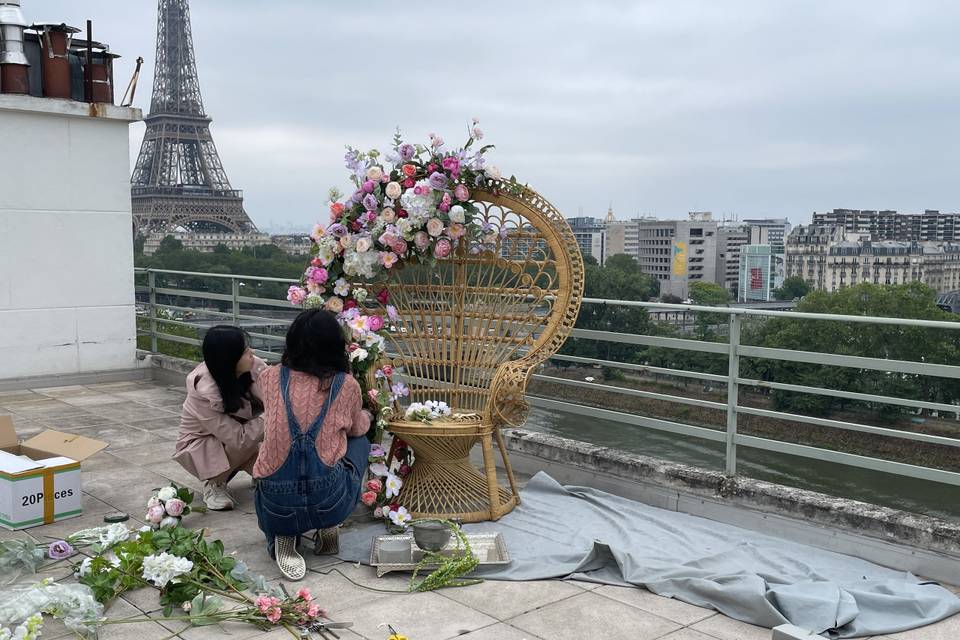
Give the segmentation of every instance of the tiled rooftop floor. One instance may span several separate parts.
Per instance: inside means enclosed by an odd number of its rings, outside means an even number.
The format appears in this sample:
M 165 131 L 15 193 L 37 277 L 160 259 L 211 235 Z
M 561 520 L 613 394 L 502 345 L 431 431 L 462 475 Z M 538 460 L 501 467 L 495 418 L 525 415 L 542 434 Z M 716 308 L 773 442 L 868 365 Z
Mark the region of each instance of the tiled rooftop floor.
M 642 589 L 556 581 L 522 582 L 487 582 L 480 585 L 421 594 L 387 593 L 364 588 L 403 590 L 405 577 L 393 574 L 377 580 L 373 569 L 306 554 L 310 572 L 305 580 L 334 619 L 354 622 L 353 631 L 341 632 L 340 638 L 382 640 L 389 634 L 377 625 L 388 622 L 413 640 L 441 640 L 458 637 L 471 640 L 558 640 L 590 638 L 644 640 L 769 640 L 771 631 L 739 622 L 715 612 L 656 595 Z M 198 488 L 200 483 L 170 459 L 178 428 L 179 412 L 184 394 L 180 389 L 146 381 L 42 389 L 0 393 L 0 414 L 12 414 L 19 435 L 25 438 L 46 428 L 75 432 L 111 442 L 111 447 L 84 463 L 84 516 L 20 532 L 0 531 L 0 539 L 25 535 L 43 541 L 102 523 L 103 514 L 119 510 L 131 514 L 130 526 L 141 527 L 145 502 L 155 488 L 172 481 Z M 192 527 L 206 527 L 211 538 L 219 538 L 254 570 L 270 578 L 279 578 L 278 570 L 267 555 L 254 515 L 249 477 L 242 474 L 229 487 L 239 502 L 236 511 L 190 515 L 185 523 Z M 100 634 L 101 640 L 181 638 L 191 640 L 228 637 L 214 626 L 183 630 L 183 622 L 149 623 L 108 626 Z M 143 590 L 126 594 L 107 611 L 112 618 L 147 614 L 159 616 L 156 592 Z M 960 615 L 941 623 L 884 638 L 903 640 L 953 640 L 960 637 Z M 248 626 L 230 626 L 230 639 L 290 637 L 283 629 L 265 635 Z M 45 627 L 43 640 L 73 636 L 55 620 Z

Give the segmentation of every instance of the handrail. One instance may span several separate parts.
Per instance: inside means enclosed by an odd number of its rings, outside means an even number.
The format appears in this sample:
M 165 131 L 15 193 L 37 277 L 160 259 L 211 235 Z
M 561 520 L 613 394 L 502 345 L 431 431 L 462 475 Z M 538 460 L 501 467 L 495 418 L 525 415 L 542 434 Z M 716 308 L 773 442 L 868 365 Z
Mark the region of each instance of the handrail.
M 585 298 L 583 304 L 725 315 L 717 324 L 729 327 L 724 342 L 575 328 L 571 337 L 608 343 L 636 345 L 699 353 L 726 360 L 725 374 L 655 366 L 645 362 L 630 362 L 557 354 L 550 360 L 603 367 L 639 374 L 698 380 L 727 386 L 725 402 L 588 382 L 537 373 L 532 378 L 538 382 L 576 387 L 580 390 L 615 394 L 622 397 L 697 406 L 712 411 L 726 411 L 725 426 L 710 428 L 558 399 L 529 395 L 532 406 L 621 422 L 628 425 L 725 443 L 726 473 L 736 474 L 738 446 L 819 459 L 850 466 L 960 486 L 960 473 L 762 437 L 737 433 L 738 419 L 743 415 L 810 425 L 829 430 L 864 433 L 884 439 L 893 438 L 936 446 L 960 447 L 960 438 L 910 431 L 747 406 L 740 402 L 740 386 L 830 397 L 923 410 L 956 413 L 960 418 L 960 405 L 755 379 L 740 375 L 741 359 L 777 360 L 910 375 L 960 379 L 960 366 L 739 344 L 743 325 L 746 318 L 776 318 L 960 330 L 960 322 L 886 317 L 839 315 L 772 310 Z M 200 330 L 208 322 L 158 316 L 161 310 L 178 313 L 189 311 L 242 324 L 247 322 L 269 331 L 288 325 L 289 317 L 268 318 L 269 307 L 293 310 L 285 300 L 241 295 L 240 282 L 294 283 L 295 279 L 233 274 L 215 274 L 174 270 L 136 268 L 136 276 L 146 275 L 148 284 L 136 286 L 137 295 L 147 295 L 137 303 L 146 306 L 146 325 L 137 334 L 149 338 L 151 350 L 156 351 L 159 341 L 198 346 L 199 338 L 166 333 L 160 329 L 172 327 Z M 157 278 L 163 274 L 231 281 L 232 293 L 217 293 L 178 288 L 168 281 L 158 287 Z M 281 345 L 284 336 L 254 331 L 250 336 L 261 341 L 256 353 L 274 360 L 278 354 L 264 350 Z M 190 307 L 198 299 L 218 308 Z M 252 313 L 242 313 L 245 304 Z

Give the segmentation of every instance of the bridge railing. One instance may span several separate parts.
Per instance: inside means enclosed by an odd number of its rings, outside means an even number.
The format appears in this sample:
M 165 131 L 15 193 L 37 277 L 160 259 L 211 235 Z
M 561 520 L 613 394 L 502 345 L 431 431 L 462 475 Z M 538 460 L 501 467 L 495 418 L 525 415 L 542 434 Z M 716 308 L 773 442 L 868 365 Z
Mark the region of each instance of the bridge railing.
M 620 386 L 563 377 L 561 368 L 545 369 L 533 377 L 535 381 L 685 406 L 695 406 L 723 413 L 722 425 L 708 426 L 578 402 L 539 395 L 529 397 L 532 405 L 543 409 L 614 421 L 633 426 L 721 443 L 724 448 L 724 468 L 729 475 L 737 474 L 738 447 L 768 451 L 940 483 L 960 486 L 960 472 L 929 465 L 903 462 L 892 458 L 854 453 L 740 432 L 738 428 L 743 416 L 800 424 L 838 432 L 868 434 L 878 439 L 960 448 L 960 438 L 922 431 L 829 418 L 748 405 L 743 402 L 744 391 L 761 389 L 958 415 L 960 404 L 846 390 L 785 380 L 770 380 L 744 376 L 743 359 L 795 363 L 853 370 L 863 373 L 880 372 L 894 379 L 913 377 L 960 380 L 960 366 L 864 355 L 837 354 L 740 343 L 745 322 L 781 319 L 860 327 L 881 326 L 949 331 L 960 331 L 960 322 L 826 314 L 727 307 L 710 307 L 587 298 L 583 304 L 621 308 L 709 314 L 725 326 L 722 342 L 680 337 L 619 332 L 613 330 L 573 329 L 573 339 L 697 354 L 725 361 L 724 372 L 707 372 L 673 366 L 657 366 L 643 362 L 579 356 L 561 352 L 552 359 L 555 365 L 601 367 L 631 375 L 652 375 L 726 386 L 726 394 L 721 400 Z M 297 313 L 279 293 L 295 281 L 291 279 L 137 268 L 138 334 L 150 351 L 157 352 L 162 343 L 199 347 L 202 328 L 222 323 L 244 326 L 255 343 L 256 353 L 269 361 L 278 361 L 287 325 Z

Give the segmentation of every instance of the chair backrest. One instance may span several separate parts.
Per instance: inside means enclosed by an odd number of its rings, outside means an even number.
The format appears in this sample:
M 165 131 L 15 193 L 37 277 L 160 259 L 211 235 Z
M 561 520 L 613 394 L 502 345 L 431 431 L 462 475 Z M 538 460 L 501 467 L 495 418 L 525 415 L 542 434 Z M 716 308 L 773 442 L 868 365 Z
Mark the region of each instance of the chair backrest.
M 447 402 L 454 412 L 492 414 L 491 384 L 497 367 L 503 363 L 522 358 L 532 366 L 555 353 L 569 334 L 577 318 L 583 293 L 583 261 L 575 238 L 566 220 L 553 206 L 533 190 L 498 183 L 486 191 L 473 193 L 486 229 L 484 245 L 471 246 L 461 239 L 450 258 L 437 260 L 435 264 L 408 264 L 389 276 L 388 285 L 392 302 L 399 314 L 386 349 L 411 389 L 410 401 L 440 400 Z

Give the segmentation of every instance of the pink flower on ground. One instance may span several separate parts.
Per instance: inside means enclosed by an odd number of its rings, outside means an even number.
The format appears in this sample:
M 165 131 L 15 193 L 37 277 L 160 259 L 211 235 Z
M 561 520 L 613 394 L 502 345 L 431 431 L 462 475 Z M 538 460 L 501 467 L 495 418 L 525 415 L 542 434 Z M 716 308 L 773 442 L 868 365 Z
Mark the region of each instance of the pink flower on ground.
M 372 491 L 366 491 L 361 496 L 361 500 L 366 506 L 371 507 L 376 503 L 377 494 Z
M 368 490 L 379 493 L 383 489 L 382 483 L 379 479 L 373 478 L 375 479 L 368 480 L 366 486 Z
M 321 614 L 321 610 L 317 604 L 311 604 L 307 611 L 307 616 L 313 619 L 317 618 Z
M 154 524 L 159 524 L 162 519 L 164 518 L 165 514 L 164 507 L 158 505 L 149 508 L 146 514 L 146 520 Z
M 276 624 L 280 620 L 282 616 L 282 610 L 278 607 L 272 607 L 266 612 L 266 616 L 268 620 L 272 623 Z
M 307 297 L 307 293 L 306 290 L 299 286 L 293 285 L 288 290 L 287 297 L 288 301 L 295 305 L 301 305 Z
M 173 498 L 166 501 L 165 506 L 166 512 L 171 516 L 178 517 L 182 515 L 186 506 L 185 502 L 177 498 Z
M 433 252 L 435 257 L 440 259 L 448 257 L 452 250 L 452 244 L 447 238 L 440 238 L 435 245 Z
M 462 184 L 458 184 L 454 190 L 454 195 L 459 201 L 464 201 L 468 200 L 470 194 L 468 188 Z
M 368 330 L 373 331 L 379 331 L 384 327 L 384 322 L 382 317 L 377 315 L 372 315 L 367 317 L 366 323 Z
M 297 590 L 297 596 L 305 600 L 309 601 L 313 599 L 310 590 L 305 587 Z

